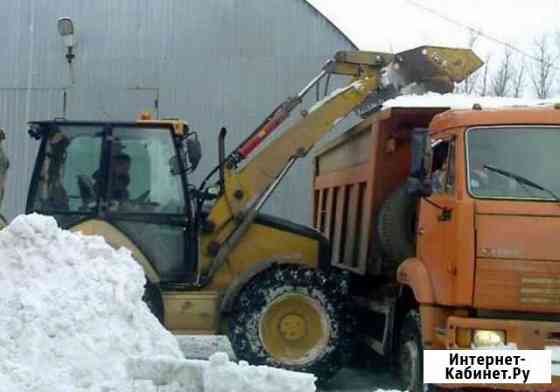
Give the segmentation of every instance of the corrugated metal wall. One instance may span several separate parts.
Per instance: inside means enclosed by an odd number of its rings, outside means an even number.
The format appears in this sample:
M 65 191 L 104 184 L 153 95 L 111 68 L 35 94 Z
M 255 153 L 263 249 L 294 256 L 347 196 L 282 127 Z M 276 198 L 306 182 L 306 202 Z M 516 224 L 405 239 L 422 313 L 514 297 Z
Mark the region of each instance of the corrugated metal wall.
M 259 123 L 284 97 L 296 93 L 320 68 L 324 61 L 338 50 L 353 48 L 350 42 L 303 0 L 119 0 L 76 1 L 72 0 L 20 0 L 0 2 L 0 59 L 0 126 L 7 130 L 7 148 L 11 163 L 4 213 L 10 218 L 23 211 L 28 183 L 36 148 L 35 143 L 27 135 L 25 121 L 37 119 L 49 119 L 63 114 L 63 93 L 67 91 L 68 102 L 66 116 L 71 119 L 132 119 L 136 113 L 148 109 L 153 110 L 157 98 L 160 117 L 183 117 L 199 134 L 206 154 L 194 178 L 195 183 L 216 161 L 216 133 L 224 124 L 230 130 L 228 144 L 232 148 Z M 267 211 L 305 223 L 310 221 L 311 192 L 310 161 L 299 163 L 267 205 Z M 64 47 L 56 29 L 56 19 L 62 16 L 70 16 L 76 24 L 78 41 L 74 63 L 75 83 L 71 83 Z

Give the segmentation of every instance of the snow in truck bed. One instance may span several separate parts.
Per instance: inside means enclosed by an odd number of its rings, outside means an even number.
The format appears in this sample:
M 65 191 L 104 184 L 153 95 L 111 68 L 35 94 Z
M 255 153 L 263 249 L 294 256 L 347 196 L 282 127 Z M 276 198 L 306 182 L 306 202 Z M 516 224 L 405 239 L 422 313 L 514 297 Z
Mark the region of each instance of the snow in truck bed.
M 522 98 L 479 96 L 459 94 L 441 94 L 430 92 L 422 95 L 403 95 L 387 101 L 383 103 L 383 109 L 394 107 L 408 107 L 412 108 L 417 107 L 448 107 L 452 109 L 471 109 L 475 103 L 480 104 L 482 108 L 495 108 L 525 106 L 548 106 L 556 103 L 560 103 L 560 97 L 543 100 L 527 98 Z

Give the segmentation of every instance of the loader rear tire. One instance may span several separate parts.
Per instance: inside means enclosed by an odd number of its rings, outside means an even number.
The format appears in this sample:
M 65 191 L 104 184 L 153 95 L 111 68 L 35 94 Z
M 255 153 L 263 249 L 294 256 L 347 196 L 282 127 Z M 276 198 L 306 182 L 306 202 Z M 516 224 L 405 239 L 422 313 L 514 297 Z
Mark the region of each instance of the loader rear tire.
M 416 231 L 418 197 L 409 194 L 406 183 L 395 190 L 387 199 L 380 208 L 377 219 L 377 231 L 384 262 L 383 269 L 386 274 L 390 275 L 395 273 L 400 263 L 406 259 L 415 255 L 416 251 L 415 231 Z
M 349 335 L 346 331 L 345 315 L 343 311 L 346 294 L 337 282 L 327 278 L 320 272 L 305 267 L 293 265 L 276 265 L 255 276 L 241 291 L 236 300 L 229 323 L 229 337 L 237 357 L 256 365 L 266 365 L 315 374 L 322 383 L 327 380 L 339 370 L 350 347 Z

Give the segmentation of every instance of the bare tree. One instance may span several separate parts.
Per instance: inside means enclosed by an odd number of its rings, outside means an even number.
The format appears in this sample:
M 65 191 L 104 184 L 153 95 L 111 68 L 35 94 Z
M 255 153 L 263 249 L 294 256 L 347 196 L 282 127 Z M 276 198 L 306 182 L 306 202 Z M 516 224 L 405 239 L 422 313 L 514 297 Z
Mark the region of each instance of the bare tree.
M 475 93 L 480 75 L 480 69 L 478 71 L 470 75 L 461 83 L 456 87 L 455 92 L 460 93 L 471 95 L 471 94 Z M 480 36 L 480 32 L 473 29 L 469 29 L 469 33 L 467 42 L 468 48 L 473 49 L 477 41 Z
M 525 87 L 525 81 L 526 65 L 522 62 L 519 68 L 516 73 L 513 83 L 513 97 L 518 98 L 523 94 Z
M 512 92 L 514 83 L 516 78 L 516 74 L 513 63 L 514 61 L 512 50 L 506 46 L 502 60 L 491 80 L 491 91 L 492 95 L 500 97 L 508 96 Z
M 535 49 L 534 50 L 535 64 L 532 68 L 531 77 L 532 84 L 537 95 L 540 99 L 548 98 L 552 92 L 556 69 L 553 62 L 557 59 L 550 44 L 549 36 L 548 38 L 545 34 L 534 40 Z
M 489 69 L 491 56 L 489 53 L 486 57 L 485 61 L 485 65 L 483 67 L 481 77 L 480 87 L 478 91 L 478 95 L 483 96 L 484 96 L 488 95 L 490 82 L 489 84 Z

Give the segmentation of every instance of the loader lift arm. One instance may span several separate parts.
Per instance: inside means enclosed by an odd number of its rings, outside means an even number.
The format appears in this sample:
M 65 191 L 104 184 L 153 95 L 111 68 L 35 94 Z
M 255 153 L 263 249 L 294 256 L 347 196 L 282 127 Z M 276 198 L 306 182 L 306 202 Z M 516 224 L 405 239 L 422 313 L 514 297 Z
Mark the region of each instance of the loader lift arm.
M 471 50 L 430 47 L 420 47 L 395 55 L 381 52 L 341 51 L 325 64 L 322 69 L 295 97 L 291 97 L 282 103 L 210 174 L 221 173 L 221 189 L 218 197 L 205 220 L 204 227 L 211 229 L 201 235 L 198 284 L 205 285 L 221 267 L 233 248 L 237 245 L 256 217 L 259 210 L 298 158 L 302 157 L 328 132 L 341 120 L 353 111 L 367 113 L 372 103 L 379 105 L 384 100 L 399 95 L 408 88 L 417 93 L 428 91 L 451 92 L 455 82 L 460 82 L 483 64 Z M 302 101 L 305 95 L 325 78 L 329 81 L 331 75 L 352 76 L 350 83 L 313 105 L 302 117 L 266 146 L 255 152 L 266 139 L 276 131 Z M 207 186 L 205 180 L 201 188 Z

